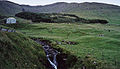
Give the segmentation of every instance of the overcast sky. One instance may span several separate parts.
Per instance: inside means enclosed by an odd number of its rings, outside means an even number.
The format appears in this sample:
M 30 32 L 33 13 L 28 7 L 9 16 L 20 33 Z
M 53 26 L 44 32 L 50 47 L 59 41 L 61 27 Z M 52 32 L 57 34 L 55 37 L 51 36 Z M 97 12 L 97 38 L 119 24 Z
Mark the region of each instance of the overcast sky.
M 21 4 L 32 5 L 43 5 L 50 4 L 58 2 L 70 2 L 68 3 L 75 2 L 79 2 L 77 3 L 86 2 L 96 2 L 105 3 L 119 5 L 120 7 L 120 0 L 8 0 L 10 1 Z

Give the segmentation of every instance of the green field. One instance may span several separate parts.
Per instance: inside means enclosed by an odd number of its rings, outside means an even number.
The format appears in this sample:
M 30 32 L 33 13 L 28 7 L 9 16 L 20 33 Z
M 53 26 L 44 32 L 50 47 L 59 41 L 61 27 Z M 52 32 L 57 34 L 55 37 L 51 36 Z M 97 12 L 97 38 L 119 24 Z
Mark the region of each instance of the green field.
M 55 43 L 57 43 L 54 41 L 62 42 L 63 40 L 66 41 L 70 41 L 78 43 L 75 45 L 64 44 L 64 43 L 57 45 L 60 46 L 62 48 L 67 50 L 71 52 L 79 58 L 77 59 L 82 59 L 86 56 L 90 56 L 90 57 L 95 59 L 100 62 L 104 63 L 108 63 L 104 66 L 108 69 L 119 69 L 120 63 L 120 30 L 120 26 L 118 25 L 111 25 L 93 24 L 77 24 L 79 23 L 74 24 L 56 23 L 36 23 L 34 24 L 21 24 L 21 27 L 20 24 L 18 27 L 14 25 L 10 25 L 17 30 L 17 31 L 22 32 L 26 35 L 30 37 L 45 38 L 43 39 L 52 40 L 54 44 Z M 80 67 L 79 62 L 78 60 L 78 62 L 75 66 L 76 69 Z M 23 28 L 22 26 L 23 25 Z

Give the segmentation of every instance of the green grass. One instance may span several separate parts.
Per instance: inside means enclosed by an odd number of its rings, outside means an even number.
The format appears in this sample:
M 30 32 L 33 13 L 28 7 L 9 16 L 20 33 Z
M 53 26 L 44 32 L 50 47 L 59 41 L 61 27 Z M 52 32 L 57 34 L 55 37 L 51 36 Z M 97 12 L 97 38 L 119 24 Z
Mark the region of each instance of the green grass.
M 30 37 L 44 38 L 45 39 L 57 41 L 61 42 L 62 40 L 69 41 L 77 42 L 78 43 L 77 45 L 73 45 L 63 44 L 59 45 L 60 47 L 65 49 L 71 52 L 79 58 L 84 58 L 85 56 L 89 56 L 103 63 L 107 63 L 107 65 L 102 65 L 104 66 L 108 69 L 109 68 L 114 69 L 118 69 L 120 65 L 120 39 L 120 26 L 116 25 L 111 25 L 93 24 L 67 24 L 61 23 L 63 24 L 53 23 L 39 23 L 35 24 L 30 24 L 26 25 L 23 27 L 15 27 L 16 29 L 17 30 L 24 33 L 26 35 Z M 75 68 L 79 68 L 81 64 L 79 63 L 77 63 L 73 69 Z M 101 34 L 104 36 L 99 36 Z M 110 33 L 109 31 L 110 29 Z
M 0 68 L 3 69 L 39 69 L 37 68 L 42 69 L 44 69 L 48 68 L 44 65 L 48 63 L 47 62 L 46 56 L 43 49 L 42 50 L 42 46 L 41 46 L 30 39 L 26 36 L 18 32 L 6 32 L 0 31 Z M 7 27 L 2 26 L 2 27 L 7 28 Z
M 104 19 L 108 20 L 110 24 L 120 24 L 120 18 L 119 20 L 120 16 L 119 11 L 118 10 L 110 9 L 112 10 L 108 9 L 106 9 L 100 10 L 102 9 L 97 10 L 93 9 L 95 10 L 79 10 L 79 12 L 72 12 L 72 11 L 68 13 L 74 14 L 80 17 L 90 19 Z M 114 15 L 113 13 L 114 11 Z

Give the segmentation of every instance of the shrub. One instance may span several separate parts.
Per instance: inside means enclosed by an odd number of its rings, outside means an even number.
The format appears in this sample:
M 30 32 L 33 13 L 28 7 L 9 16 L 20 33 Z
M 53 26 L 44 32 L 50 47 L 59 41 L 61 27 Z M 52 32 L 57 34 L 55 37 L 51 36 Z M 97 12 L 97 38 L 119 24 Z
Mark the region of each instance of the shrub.
M 109 22 L 106 20 L 102 20 L 98 19 L 94 19 L 92 20 L 87 20 L 87 23 L 96 23 L 107 24 Z
M 54 23 L 69 23 L 67 22 L 72 23 L 76 22 L 89 23 L 98 23 L 105 24 L 109 22 L 107 20 L 103 20 L 97 19 L 89 20 L 82 18 L 81 18 L 77 16 L 72 14 L 68 14 L 54 13 L 38 13 L 26 12 L 22 12 L 15 15 L 15 16 L 26 19 L 31 20 L 34 22 L 41 22 Z

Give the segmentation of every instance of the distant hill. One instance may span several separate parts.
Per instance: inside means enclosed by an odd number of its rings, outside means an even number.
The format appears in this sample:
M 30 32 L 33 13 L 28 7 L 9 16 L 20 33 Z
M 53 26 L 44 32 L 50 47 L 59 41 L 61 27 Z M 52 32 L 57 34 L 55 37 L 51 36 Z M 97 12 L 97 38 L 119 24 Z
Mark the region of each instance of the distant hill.
M 22 8 L 21 10 L 21 6 L 15 3 L 7 1 L 0 1 L 0 14 L 3 15 L 13 15 L 19 12 L 21 12 Z
M 24 11 L 28 11 L 38 13 L 67 13 L 76 14 L 80 17 L 84 18 L 93 19 L 93 18 L 96 19 L 106 19 L 110 21 L 112 23 L 119 23 L 120 21 L 120 6 L 108 4 L 100 3 L 94 3 L 96 2 L 90 3 L 87 2 L 83 3 L 69 3 L 61 2 L 48 5 L 42 6 L 37 6 L 21 5 L 17 4 L 7 1 L 1 1 L 0 4 L 0 14 L 5 15 L 13 15 L 24 10 Z

